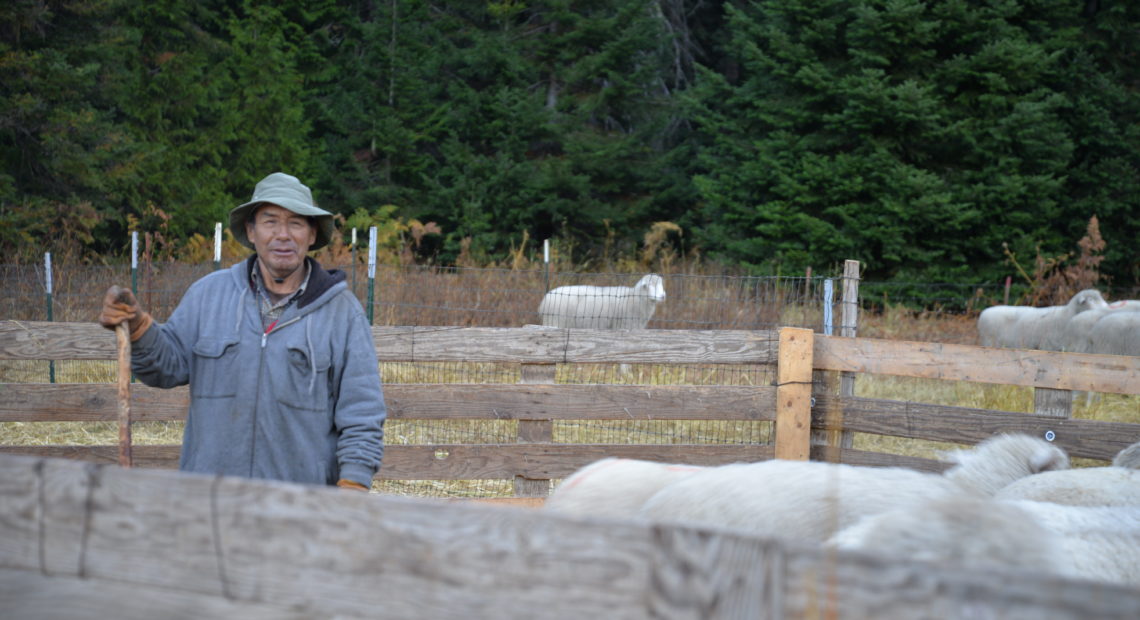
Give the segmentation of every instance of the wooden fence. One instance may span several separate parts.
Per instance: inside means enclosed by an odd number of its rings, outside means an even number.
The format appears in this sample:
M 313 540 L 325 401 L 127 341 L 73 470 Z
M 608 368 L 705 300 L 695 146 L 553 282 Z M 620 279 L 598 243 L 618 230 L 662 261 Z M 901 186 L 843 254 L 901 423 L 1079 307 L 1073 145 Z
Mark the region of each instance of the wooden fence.
M 1072 456 L 1106 460 L 1140 438 L 1140 424 L 1074 419 L 1067 415 L 1070 390 L 1140 394 L 1140 358 L 984 348 L 972 346 L 823 336 L 791 327 L 778 331 L 682 330 L 620 331 L 543 328 L 374 327 L 373 333 L 381 362 L 486 362 L 520 364 L 522 380 L 516 384 L 386 384 L 385 395 L 392 420 L 517 420 L 517 442 L 504 444 L 387 445 L 380 477 L 397 480 L 514 479 L 516 496 L 544 496 L 549 483 L 600 457 L 617 456 L 708 465 L 773 458 L 814 458 L 848 463 L 938 469 L 942 464 L 925 459 L 855 450 L 842 441 L 813 442 L 811 434 L 860 432 L 971 445 L 996 433 L 1016 431 L 1051 437 Z M 812 381 L 812 374 L 862 373 L 1031 386 L 1041 395 L 1036 415 L 852 396 L 830 388 L 838 382 Z M 661 445 L 553 443 L 551 428 L 557 420 L 724 420 L 773 422 L 777 431 L 774 444 L 681 444 Z M 554 384 L 555 365 L 583 363 L 758 365 L 777 368 L 775 385 L 742 386 Z M 0 383 L 0 421 L 115 421 L 119 415 L 116 384 L 62 384 Z M 112 360 L 116 358 L 115 335 L 95 324 L 0 321 L 0 360 Z M 135 421 L 182 420 L 188 404 L 187 389 L 160 390 L 132 384 L 130 409 Z M 112 446 L 0 446 L 0 451 L 114 463 L 120 450 Z M 180 446 L 135 445 L 131 450 L 136 466 L 175 468 Z
M 890 620 L 920 618 L 1134 619 L 1140 616 L 1140 591 L 1119 586 L 1066 580 L 1026 571 L 941 567 L 848 552 L 829 552 L 783 540 L 753 537 L 722 530 L 648 524 L 640 520 L 571 518 L 539 510 L 345 492 L 334 488 L 100 465 L 70 460 L 0 454 L 0 597 L 5 618 L 117 618 L 122 620 L 213 618 L 283 619 L 328 618 L 555 620 L 568 618 L 733 620 L 827 618 Z
M 132 446 L 136 469 L 115 467 L 118 446 L 5 446 L 0 455 L 0 608 L 10 617 L 60 617 L 179 618 L 204 617 L 293 618 L 325 617 L 448 618 L 838 618 L 991 617 L 1065 619 L 1140 617 L 1140 591 L 1124 587 L 1075 581 L 1012 570 L 940 567 L 812 547 L 718 530 L 649 524 L 640 521 L 575 518 L 519 508 L 347 492 L 323 487 L 165 472 L 177 462 L 178 446 Z M 1003 430 L 1050 436 L 1073 456 L 1106 459 L 1140 438 L 1140 425 L 1075 419 L 1062 415 L 1069 389 L 1140 394 L 1140 358 L 986 349 L 971 346 L 820 336 L 808 330 L 623 332 L 540 328 L 376 328 L 372 330 L 382 362 L 511 362 L 523 366 L 518 384 L 387 384 L 386 397 L 392 419 L 518 421 L 518 441 L 512 445 L 387 445 L 381 476 L 397 479 L 513 478 L 519 497 L 542 495 L 554 480 L 599 457 L 611 455 L 702 464 L 803 457 L 863 464 L 940 468 L 935 461 L 851 449 L 841 433 L 862 432 L 971 444 Z M 613 445 L 552 443 L 553 422 L 571 420 L 733 420 L 773 422 L 775 445 Z M 865 373 L 1031 386 L 1040 392 L 1038 415 L 854 397 L 816 374 Z M 753 386 L 570 385 L 553 383 L 556 365 L 581 363 L 752 364 L 776 368 L 774 384 Z M 119 414 L 116 384 L 0 384 L 0 421 L 115 421 Z M 93 324 L 0 321 L 0 360 L 114 360 L 115 335 Z M 136 420 L 181 420 L 187 405 L 186 389 L 156 390 L 133 384 L 130 409 Z M 813 445 L 813 433 L 832 437 L 830 445 Z

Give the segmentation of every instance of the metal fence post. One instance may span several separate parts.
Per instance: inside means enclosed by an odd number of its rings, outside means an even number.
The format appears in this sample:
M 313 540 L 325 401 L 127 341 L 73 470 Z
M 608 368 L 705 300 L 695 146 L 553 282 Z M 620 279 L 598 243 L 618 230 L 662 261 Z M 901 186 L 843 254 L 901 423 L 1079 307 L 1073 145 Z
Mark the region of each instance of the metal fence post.
M 52 297 L 53 291 L 51 259 L 51 252 L 45 252 L 44 264 L 45 270 L 46 303 L 47 317 L 48 322 L 53 322 L 53 301 Z M 49 360 L 49 382 L 55 384 L 55 371 L 54 360 Z

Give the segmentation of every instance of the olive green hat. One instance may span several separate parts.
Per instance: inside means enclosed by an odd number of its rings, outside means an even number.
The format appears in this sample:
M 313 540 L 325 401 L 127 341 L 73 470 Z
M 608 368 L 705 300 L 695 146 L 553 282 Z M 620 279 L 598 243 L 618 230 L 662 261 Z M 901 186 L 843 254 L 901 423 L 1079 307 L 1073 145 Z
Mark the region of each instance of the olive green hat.
M 317 231 L 314 243 L 308 250 L 317 250 L 328 244 L 334 232 L 334 218 L 332 214 L 315 206 L 310 189 L 293 176 L 279 172 L 275 172 L 262 179 L 255 187 L 251 200 L 233 209 L 229 216 L 231 232 L 236 240 L 248 248 L 255 249 L 253 244 L 249 241 L 246 231 L 246 221 L 259 205 L 269 203 L 282 207 L 296 214 L 315 218 Z

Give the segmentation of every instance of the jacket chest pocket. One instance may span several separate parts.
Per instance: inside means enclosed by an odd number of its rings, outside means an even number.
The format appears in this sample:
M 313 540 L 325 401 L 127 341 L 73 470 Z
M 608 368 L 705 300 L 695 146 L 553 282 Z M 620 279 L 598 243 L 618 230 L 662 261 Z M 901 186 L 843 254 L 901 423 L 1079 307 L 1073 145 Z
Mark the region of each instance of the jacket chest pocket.
M 330 357 L 326 353 L 312 352 L 306 347 L 290 345 L 286 349 L 286 357 L 283 374 L 275 384 L 279 401 L 295 408 L 318 411 L 324 411 L 328 407 Z
M 228 339 L 205 338 L 196 342 L 193 348 L 193 357 L 190 378 L 190 387 L 191 395 L 196 397 L 217 398 L 232 397 L 236 395 L 241 371 L 238 356 L 238 340 Z

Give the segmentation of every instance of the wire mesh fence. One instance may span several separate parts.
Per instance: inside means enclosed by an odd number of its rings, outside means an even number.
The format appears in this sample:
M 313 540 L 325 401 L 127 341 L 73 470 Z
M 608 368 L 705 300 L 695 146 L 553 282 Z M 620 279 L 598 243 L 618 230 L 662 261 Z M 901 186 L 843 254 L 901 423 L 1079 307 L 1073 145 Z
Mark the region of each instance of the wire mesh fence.
M 643 274 L 550 272 L 540 269 L 525 270 L 416 266 L 402 267 L 378 266 L 371 287 L 363 265 L 332 265 L 346 272 L 349 286 L 365 308 L 371 308 L 374 325 L 426 325 L 510 327 L 542 323 L 538 308 L 547 290 L 563 286 L 632 287 Z M 821 328 L 825 287 L 826 277 L 700 275 L 673 273 L 661 274 L 667 298 L 657 305 L 646 327 L 672 329 L 770 329 L 782 325 Z M 214 269 L 210 264 L 149 263 L 133 271 L 127 266 L 53 265 L 52 290 L 48 291 L 44 265 L 0 264 L 0 284 L 9 293 L 0 300 L 0 316 L 17 320 L 95 321 L 101 306 L 103 294 L 110 285 L 132 286 L 145 309 L 160 321 L 168 317 L 191 283 Z

